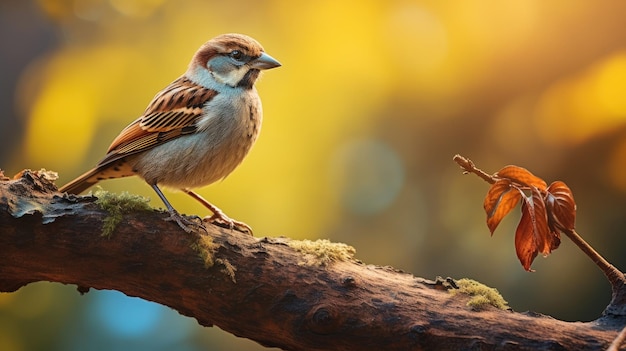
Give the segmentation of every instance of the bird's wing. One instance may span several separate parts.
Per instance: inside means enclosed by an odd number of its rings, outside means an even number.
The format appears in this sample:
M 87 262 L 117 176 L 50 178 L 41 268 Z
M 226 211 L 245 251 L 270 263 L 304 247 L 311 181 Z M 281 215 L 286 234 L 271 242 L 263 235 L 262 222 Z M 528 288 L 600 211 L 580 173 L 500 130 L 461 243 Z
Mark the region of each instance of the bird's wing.
M 202 115 L 204 105 L 217 95 L 216 91 L 201 86 L 182 76 L 157 94 L 147 108 L 143 115 L 126 127 L 114 140 L 110 146 L 106 156 L 99 162 L 98 166 L 105 166 L 125 156 L 141 152 L 183 135 L 196 132 L 196 123 Z

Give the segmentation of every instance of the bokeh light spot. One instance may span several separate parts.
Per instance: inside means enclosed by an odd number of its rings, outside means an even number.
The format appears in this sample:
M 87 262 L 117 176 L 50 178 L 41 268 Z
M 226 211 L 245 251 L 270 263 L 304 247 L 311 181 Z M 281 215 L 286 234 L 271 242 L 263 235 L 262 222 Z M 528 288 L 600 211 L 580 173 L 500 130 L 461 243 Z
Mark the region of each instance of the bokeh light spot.
M 557 82 L 544 93 L 539 102 L 535 119 L 537 129 L 547 145 L 577 144 L 626 123 L 626 101 L 623 97 L 626 86 L 626 56 L 623 52 L 605 59 L 579 74 L 569 79 Z
M 133 298 L 116 291 L 100 291 L 92 307 L 94 311 L 93 316 L 108 332 L 118 337 L 138 338 L 151 333 L 157 328 L 161 315 L 162 307 L 154 303 L 137 298 Z
M 623 93 L 626 92 L 626 53 L 621 53 L 612 57 L 602 64 L 599 68 L 595 77 L 595 84 L 592 86 L 595 91 L 594 97 L 600 110 L 609 115 L 618 116 L 622 121 L 626 120 L 626 100 Z
M 342 204 L 350 212 L 363 215 L 370 215 L 386 209 L 396 198 L 404 183 L 405 177 L 404 165 L 396 152 L 388 145 L 380 141 L 372 139 L 350 141 L 340 147 L 334 156 L 331 171 L 336 190 L 340 195 Z

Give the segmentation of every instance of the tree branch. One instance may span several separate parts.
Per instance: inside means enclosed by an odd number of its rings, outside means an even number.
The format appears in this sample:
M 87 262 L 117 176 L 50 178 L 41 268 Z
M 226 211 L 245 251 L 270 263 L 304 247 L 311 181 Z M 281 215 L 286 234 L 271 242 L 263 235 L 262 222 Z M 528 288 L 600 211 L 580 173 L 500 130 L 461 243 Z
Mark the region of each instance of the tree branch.
M 487 306 L 475 310 L 467 306 L 469 295 L 448 293 L 456 284 L 451 280 L 428 281 L 390 268 L 367 265 L 351 257 L 353 252 L 344 244 L 300 242 L 284 238 L 255 238 L 248 235 L 208 225 L 209 234 L 187 234 L 174 224 L 163 220 L 168 215 L 157 211 L 138 210 L 123 215 L 110 237 L 102 236 L 103 223 L 111 216 L 94 202 L 94 197 L 61 196 L 45 173 L 25 172 L 17 179 L 0 181 L 0 291 L 11 292 L 31 282 L 47 281 L 78 285 L 81 292 L 90 288 L 115 290 L 168 306 L 206 326 L 216 325 L 230 333 L 257 341 L 261 344 L 291 350 L 455 350 L 463 349 L 504 350 L 564 349 L 579 350 L 603 350 L 609 346 L 620 328 L 620 321 L 606 319 L 588 323 L 570 323 L 531 313 L 516 313 Z

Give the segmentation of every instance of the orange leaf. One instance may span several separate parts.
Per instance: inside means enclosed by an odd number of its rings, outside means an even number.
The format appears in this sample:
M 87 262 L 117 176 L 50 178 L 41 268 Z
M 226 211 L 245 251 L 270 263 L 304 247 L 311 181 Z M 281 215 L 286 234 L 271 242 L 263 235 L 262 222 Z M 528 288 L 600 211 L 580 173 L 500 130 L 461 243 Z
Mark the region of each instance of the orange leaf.
M 576 208 L 576 204 L 572 192 L 564 182 L 558 181 L 554 181 L 548 188 L 545 200 L 547 207 L 547 212 L 550 226 L 552 231 L 560 231 L 564 232 L 574 230 L 575 226 Z
M 528 187 L 535 187 L 541 190 L 546 190 L 547 185 L 544 180 L 532 174 L 531 172 L 524 168 L 512 165 L 508 165 L 510 166 L 506 166 L 496 173 L 495 176 L 499 178 L 508 179 L 515 183 Z
M 559 246 L 560 242 L 560 238 L 557 232 L 551 231 L 548 225 L 548 220 L 544 198 L 540 190 L 535 187 L 531 187 L 531 192 L 530 196 L 522 195 L 522 215 L 516 231 L 515 240 L 516 253 L 522 265 L 527 271 L 531 271 L 530 267 L 538 252 L 546 255 Z
M 511 182 L 507 179 L 502 179 L 497 181 L 492 185 L 487 194 L 484 201 L 484 208 L 487 214 L 487 224 L 492 235 L 503 218 L 514 208 L 521 198 L 521 193 L 515 188 L 511 187 Z
M 532 271 L 530 267 L 538 252 L 533 239 L 533 225 L 529 209 L 528 202 L 525 197 L 525 199 L 522 204 L 522 215 L 515 234 L 515 247 L 517 256 L 525 270 Z

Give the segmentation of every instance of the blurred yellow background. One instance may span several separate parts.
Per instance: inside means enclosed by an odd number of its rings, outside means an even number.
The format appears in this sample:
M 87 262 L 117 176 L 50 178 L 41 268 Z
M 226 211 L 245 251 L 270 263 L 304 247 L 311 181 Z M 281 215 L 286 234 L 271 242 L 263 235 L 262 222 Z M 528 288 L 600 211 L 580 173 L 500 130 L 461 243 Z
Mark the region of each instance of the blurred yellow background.
M 394 266 L 426 278 L 444 276 L 473 278 L 499 289 L 515 311 L 532 310 L 568 320 L 596 319 L 610 300 L 610 289 L 599 270 L 567 240 L 548 258 L 534 261 L 535 273 L 524 272 L 515 255 L 513 239 L 518 210 L 509 216 L 490 239 L 481 203 L 488 186 L 476 177 L 463 176 L 451 159 L 456 152 L 469 157 L 490 173 L 510 163 L 525 167 L 549 182 L 560 178 L 571 187 L 578 203 L 578 231 L 613 264 L 625 270 L 626 188 L 626 32 L 623 21 L 626 1 L 600 1 L 344 1 L 68 0 L 4 0 L 0 5 L 0 167 L 10 175 L 24 168 L 55 170 L 60 173 L 59 186 L 95 165 L 119 131 L 141 114 L 154 94 L 183 73 L 196 48 L 215 35 L 235 31 L 255 37 L 284 66 L 267 72 L 257 84 L 266 113 L 260 139 L 244 163 L 226 179 L 199 192 L 231 216 L 254 227 L 256 236 L 286 236 L 302 239 L 328 238 L 355 246 L 358 258 L 368 263 Z M 259 345 L 198 324 L 170 310 L 113 292 L 91 292 L 82 297 L 71 287 L 39 282 L 11 294 L 0 294 L 0 350 L 109 350 L 113 349 L 190 350 L 261 350 Z M 138 178 L 101 182 L 103 188 L 117 192 L 125 190 L 152 198 L 154 207 L 163 207 L 151 189 Z M 180 212 L 205 216 L 205 210 L 184 195 L 167 193 Z

